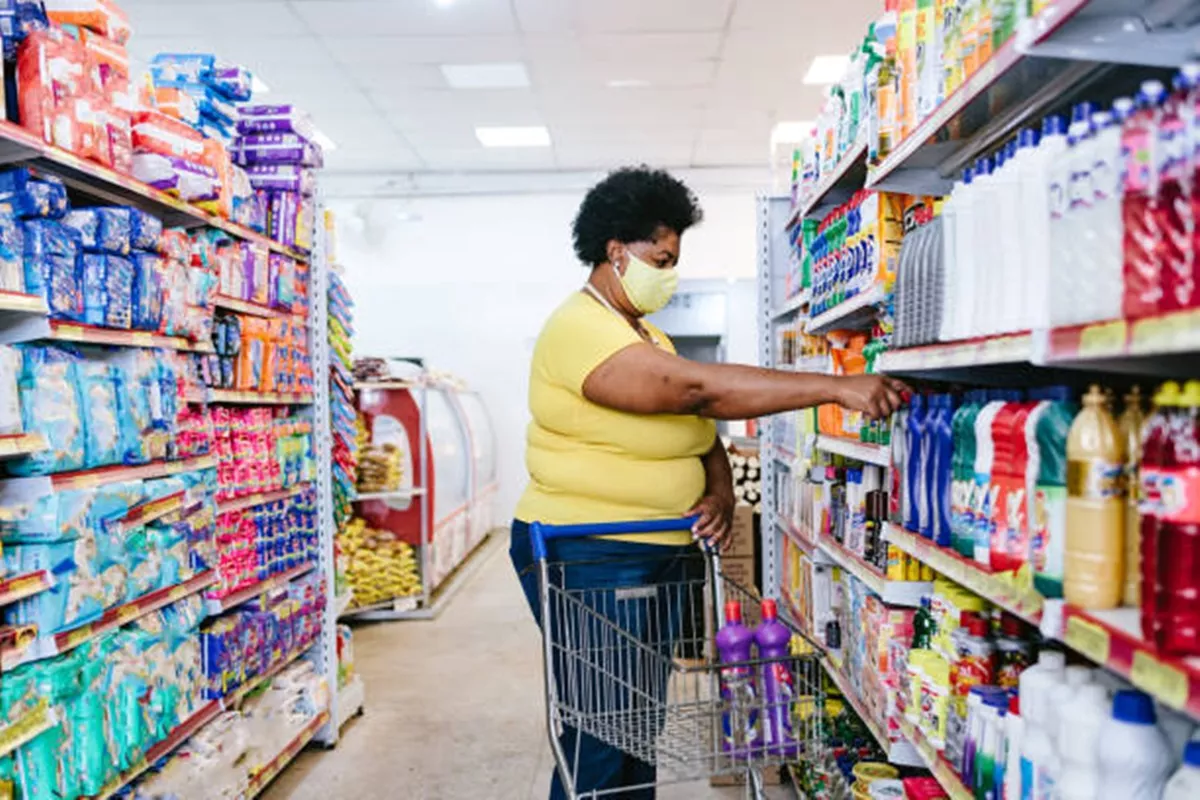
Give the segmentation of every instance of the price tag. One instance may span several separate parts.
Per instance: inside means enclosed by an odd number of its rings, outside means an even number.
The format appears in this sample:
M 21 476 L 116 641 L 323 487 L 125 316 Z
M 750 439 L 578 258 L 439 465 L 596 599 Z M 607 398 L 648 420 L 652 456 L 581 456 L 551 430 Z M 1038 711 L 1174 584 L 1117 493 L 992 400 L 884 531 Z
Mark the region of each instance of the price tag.
M 1125 321 L 1121 320 L 1116 320 L 1111 322 L 1087 326 L 1080 332 L 1079 351 L 1080 356 L 1098 356 L 1124 353 L 1127 329 Z
M 68 650 L 78 646 L 89 640 L 93 635 L 93 628 L 92 624 L 87 624 L 82 627 L 69 632 L 63 635 L 62 644 L 59 648 L 60 652 Z
M 0 752 L 6 753 L 10 752 L 25 741 L 36 731 L 47 726 L 50 721 L 50 709 L 47 700 L 41 700 L 33 709 L 15 722 L 0 729 Z
M 1111 642 L 1109 633 L 1102 627 L 1094 623 L 1072 616 L 1066 622 L 1065 641 L 1068 646 L 1076 650 L 1098 664 L 1107 664 L 1110 654 Z
M 55 332 L 58 337 L 63 338 L 80 339 L 84 334 L 83 328 L 76 325 L 70 325 L 58 324 L 55 328 Z
M 132 334 L 132 345 L 140 347 L 151 347 L 154 343 L 154 339 L 151 334 L 144 332 L 136 332 Z
M 1136 686 L 1176 709 L 1182 710 L 1186 707 L 1189 693 L 1188 677 L 1181 669 L 1162 663 L 1150 654 L 1143 651 L 1136 651 L 1133 656 L 1131 682 Z

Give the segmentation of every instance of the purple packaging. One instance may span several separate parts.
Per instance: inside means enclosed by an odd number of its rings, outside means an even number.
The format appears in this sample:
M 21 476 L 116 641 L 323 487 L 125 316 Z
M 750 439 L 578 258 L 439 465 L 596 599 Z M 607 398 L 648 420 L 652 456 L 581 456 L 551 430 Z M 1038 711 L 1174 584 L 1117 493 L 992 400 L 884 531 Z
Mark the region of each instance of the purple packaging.
M 151 153 L 138 153 L 133 156 L 133 176 L 138 180 L 156 189 L 163 191 L 171 191 L 177 189 L 179 184 L 179 176 L 173 168 L 170 159 L 159 154 Z
M 253 84 L 253 75 L 249 70 L 240 66 L 217 62 L 207 77 L 207 84 L 229 100 L 239 102 L 247 102 L 251 100 Z
M 296 220 L 299 208 L 298 196 L 289 192 L 271 192 L 268 219 L 268 236 L 275 241 L 288 246 L 295 245 Z
M 298 134 L 306 138 L 312 138 L 315 133 L 310 116 L 290 105 L 254 105 L 240 107 L 237 125 L 238 134 L 247 135 L 265 133 L 291 133 Z
M 320 147 L 305 137 L 294 133 L 265 133 L 245 136 L 238 141 L 233 150 L 234 162 L 243 167 L 261 164 L 296 164 L 311 167 L 323 167 L 323 154 Z
M 315 192 L 315 175 L 312 170 L 296 164 L 257 164 L 245 168 L 252 188 L 273 191 L 285 191 L 297 193 L 306 196 L 312 196 Z

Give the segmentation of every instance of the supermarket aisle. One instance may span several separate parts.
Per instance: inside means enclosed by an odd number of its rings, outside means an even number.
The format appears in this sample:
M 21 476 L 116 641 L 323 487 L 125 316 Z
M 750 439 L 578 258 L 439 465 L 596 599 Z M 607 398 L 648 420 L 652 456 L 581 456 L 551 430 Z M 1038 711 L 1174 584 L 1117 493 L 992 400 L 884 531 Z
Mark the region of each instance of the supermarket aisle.
M 363 800 L 456 800 L 468 798 L 493 798 L 497 800 L 542 800 L 546 795 L 552 761 L 543 731 L 541 673 L 537 630 L 530 617 L 507 557 L 507 537 L 496 537 L 479 556 L 486 562 L 438 620 L 427 623 L 410 622 L 360 626 L 355 631 L 356 659 L 368 687 L 367 714 L 349 724 L 337 749 L 327 753 L 315 750 L 303 754 L 263 796 L 268 800 L 320 800 L 353 797 Z M 713 790 L 704 785 L 660 792 L 660 799 L 695 800 L 742 797 L 739 789 Z

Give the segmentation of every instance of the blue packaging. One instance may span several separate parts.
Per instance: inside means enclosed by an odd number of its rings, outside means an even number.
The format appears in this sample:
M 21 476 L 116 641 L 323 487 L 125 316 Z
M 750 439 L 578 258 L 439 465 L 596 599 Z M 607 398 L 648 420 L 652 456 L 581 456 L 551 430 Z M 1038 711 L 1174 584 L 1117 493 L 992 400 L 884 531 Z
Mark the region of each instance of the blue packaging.
M 27 293 L 45 298 L 49 309 L 49 316 L 53 319 L 82 322 L 83 318 L 84 304 L 81 265 L 77 256 L 63 256 L 51 254 L 34 257 L 27 254 L 25 258 L 24 274 Z
M 79 234 L 56 220 L 36 218 L 24 220 L 22 224 L 24 232 L 24 255 L 38 259 L 46 255 L 55 255 L 67 257 L 75 257 L 83 246 Z
M 158 253 L 135 251 L 130 256 L 132 267 L 131 317 L 131 327 L 137 330 L 158 331 L 162 321 L 163 290 L 162 285 L 161 260 Z
M 84 323 L 100 327 L 127 329 L 131 327 L 134 268 L 129 260 L 113 255 L 86 253 L 81 257 L 84 293 Z
M 221 96 L 230 101 L 241 102 L 249 102 L 252 96 L 253 86 L 253 75 L 249 70 L 243 67 L 220 62 L 216 62 L 207 78 L 207 84 L 217 91 Z
M 11 206 L 7 204 L 0 204 L 0 282 L 0 287 L 12 291 L 34 292 L 35 291 L 26 285 L 24 261 L 24 234 L 22 226 Z
M 151 62 L 151 74 L 155 86 L 176 88 L 201 83 L 208 78 L 214 68 L 215 58 L 212 54 L 158 53 Z
M 60 218 L 67 212 L 69 205 L 66 187 L 61 180 L 54 176 L 41 174 L 24 167 L 0 171 L 0 203 L 10 203 L 17 215 L 24 218 L 37 217 Z
M 131 248 L 137 250 L 154 251 L 158 248 L 164 227 L 161 219 L 154 215 L 133 207 L 119 207 L 120 212 L 128 216 Z
M 85 468 L 91 468 L 121 463 L 122 447 L 117 398 L 117 370 L 106 362 L 84 359 L 76 366 L 80 382 L 81 407 L 84 419 L 85 441 Z
M 30 31 L 49 27 L 49 22 L 41 0 L 0 0 L 0 37 L 3 43 L 3 53 L 5 60 L 15 59 L 18 47 Z
M 128 255 L 132 249 L 133 209 L 125 207 L 98 207 L 72 210 L 64 219 L 64 225 L 79 234 L 81 247 L 86 251 L 108 253 L 123 256 Z

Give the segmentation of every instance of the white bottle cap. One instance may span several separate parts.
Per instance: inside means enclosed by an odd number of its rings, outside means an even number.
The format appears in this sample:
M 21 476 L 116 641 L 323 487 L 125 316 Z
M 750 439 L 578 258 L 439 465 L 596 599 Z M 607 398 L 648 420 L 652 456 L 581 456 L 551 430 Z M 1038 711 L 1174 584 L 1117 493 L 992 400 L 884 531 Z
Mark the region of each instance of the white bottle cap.
M 1068 686 L 1075 687 L 1081 687 L 1092 682 L 1094 675 L 1093 669 L 1085 665 L 1072 665 L 1065 667 L 1065 679 Z
M 1038 663 L 1038 667 L 1043 667 L 1057 671 L 1064 670 L 1066 665 L 1065 658 L 1065 654 L 1057 650 L 1045 649 L 1039 652 Z

